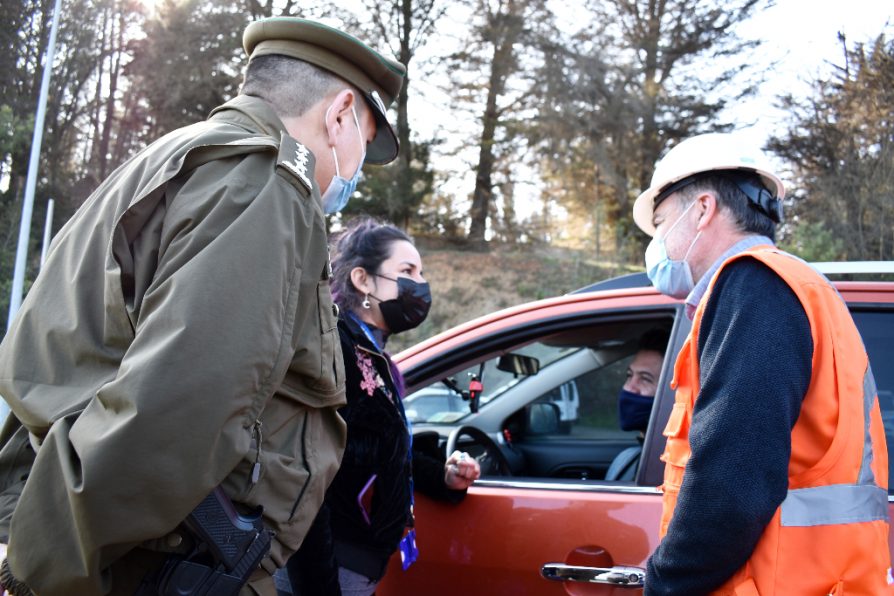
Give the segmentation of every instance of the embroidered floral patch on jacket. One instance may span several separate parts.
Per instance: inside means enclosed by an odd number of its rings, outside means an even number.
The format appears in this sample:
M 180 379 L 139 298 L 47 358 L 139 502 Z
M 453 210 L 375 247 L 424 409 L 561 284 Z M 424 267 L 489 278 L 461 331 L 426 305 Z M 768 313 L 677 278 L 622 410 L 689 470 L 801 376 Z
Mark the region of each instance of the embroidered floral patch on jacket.
M 373 364 L 371 357 L 360 349 L 356 349 L 358 366 L 362 374 L 363 378 L 360 384 L 361 389 L 365 390 L 369 396 L 372 396 L 378 387 L 384 387 L 385 383 Z

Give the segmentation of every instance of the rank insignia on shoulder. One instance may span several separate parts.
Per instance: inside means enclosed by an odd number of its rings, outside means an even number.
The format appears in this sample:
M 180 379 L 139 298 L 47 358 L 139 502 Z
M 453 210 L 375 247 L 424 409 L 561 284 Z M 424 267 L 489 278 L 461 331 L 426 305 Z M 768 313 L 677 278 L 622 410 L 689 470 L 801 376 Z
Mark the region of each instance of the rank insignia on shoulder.
M 305 185 L 308 191 L 312 191 L 312 183 L 308 174 L 308 169 L 313 165 L 311 161 L 313 158 L 309 150 L 303 145 L 299 143 L 293 138 L 283 132 L 281 142 L 277 165 L 282 167 L 294 176 Z
M 326 280 L 331 278 L 333 273 L 331 262 L 331 252 L 329 247 L 327 244 L 327 255 L 326 264 L 321 277 L 321 280 Z

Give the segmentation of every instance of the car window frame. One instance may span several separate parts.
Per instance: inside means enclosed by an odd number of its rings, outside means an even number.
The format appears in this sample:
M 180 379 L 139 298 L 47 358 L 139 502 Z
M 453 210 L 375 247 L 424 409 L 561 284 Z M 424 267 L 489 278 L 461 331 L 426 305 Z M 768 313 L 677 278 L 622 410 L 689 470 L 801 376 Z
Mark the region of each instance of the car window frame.
M 894 303 L 888 302 L 874 302 L 860 301 L 848 302 L 844 295 L 842 296 L 848 308 L 849 312 L 853 319 L 854 313 L 867 312 L 872 313 L 881 312 L 888 313 L 888 316 L 894 318 Z M 894 478 L 889 477 L 888 494 L 888 503 L 894 503 Z M 891 461 L 894 456 L 894 445 L 887 443 L 889 463 L 889 471 L 892 463 Z M 881 363 L 870 361 L 873 371 L 881 367 Z M 865 340 L 861 331 L 861 341 L 863 341 L 865 346 Z M 888 430 L 886 427 L 885 432 L 886 440 L 888 436 Z M 857 325 L 858 331 L 860 331 L 859 325 Z
M 691 326 L 682 303 L 663 303 L 621 307 L 601 308 L 594 301 L 594 310 L 535 318 L 510 329 L 501 328 L 453 347 L 448 351 L 418 363 L 404 371 L 408 394 L 477 363 L 510 350 L 514 347 L 547 335 L 576 327 L 593 326 L 626 320 L 672 318 L 669 342 L 660 377 L 652 415 L 645 439 L 640 467 L 633 482 L 634 488 L 647 488 L 649 493 L 662 482 L 663 464 L 659 458 L 664 447 L 663 430 L 673 405 L 674 393 L 670 386 L 673 374 L 673 365 Z M 508 483 L 515 486 L 541 487 L 547 485 L 564 486 L 564 490 L 578 490 L 583 486 L 595 485 L 632 488 L 630 483 L 607 482 L 602 480 L 569 481 L 565 479 L 533 478 L 520 477 L 516 480 L 480 480 L 476 482 L 491 486 L 504 486 Z M 452 428 L 475 420 L 466 417 L 448 424 L 426 423 L 426 429 Z

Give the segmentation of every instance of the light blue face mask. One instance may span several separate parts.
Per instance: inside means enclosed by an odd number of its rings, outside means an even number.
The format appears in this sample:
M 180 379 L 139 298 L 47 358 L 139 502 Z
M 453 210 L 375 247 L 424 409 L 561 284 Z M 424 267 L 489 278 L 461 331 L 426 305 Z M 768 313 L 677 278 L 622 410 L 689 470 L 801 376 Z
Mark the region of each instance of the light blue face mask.
M 693 201 L 668 230 L 662 238 L 654 237 L 647 247 L 645 254 L 645 260 L 647 275 L 657 290 L 663 294 L 676 298 L 685 298 L 695 286 L 690 266 L 686 260 L 693 247 L 700 236 L 701 232 L 696 235 L 689 247 L 682 261 L 675 261 L 670 259 L 667 252 L 665 241 L 670 234 L 696 202 Z
M 326 190 L 321 197 L 324 213 L 331 214 L 341 211 L 346 206 L 355 190 L 361 177 L 362 167 L 366 152 L 366 145 L 363 140 L 358 118 L 352 105 L 352 112 L 360 141 L 362 154 L 361 159 L 356 171 L 350 181 L 340 176 L 338 160 L 334 145 L 332 149 L 336 172 Z M 328 114 L 332 107 L 331 105 L 325 114 L 328 120 Z

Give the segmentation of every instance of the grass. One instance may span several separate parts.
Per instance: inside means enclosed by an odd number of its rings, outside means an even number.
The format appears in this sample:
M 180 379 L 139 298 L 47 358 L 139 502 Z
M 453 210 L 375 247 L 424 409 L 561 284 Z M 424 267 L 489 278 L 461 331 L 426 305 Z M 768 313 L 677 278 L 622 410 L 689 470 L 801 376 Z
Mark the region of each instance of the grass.
M 433 305 L 428 319 L 418 328 L 390 338 L 388 350 L 394 353 L 461 323 L 494 311 L 531 301 L 559 295 L 604 279 L 636 271 L 642 271 L 642 267 L 606 262 L 596 262 L 587 252 L 545 247 L 507 246 L 494 245 L 488 252 L 463 250 L 455 247 L 444 247 L 417 237 L 417 246 L 422 257 L 425 275 L 432 287 Z

